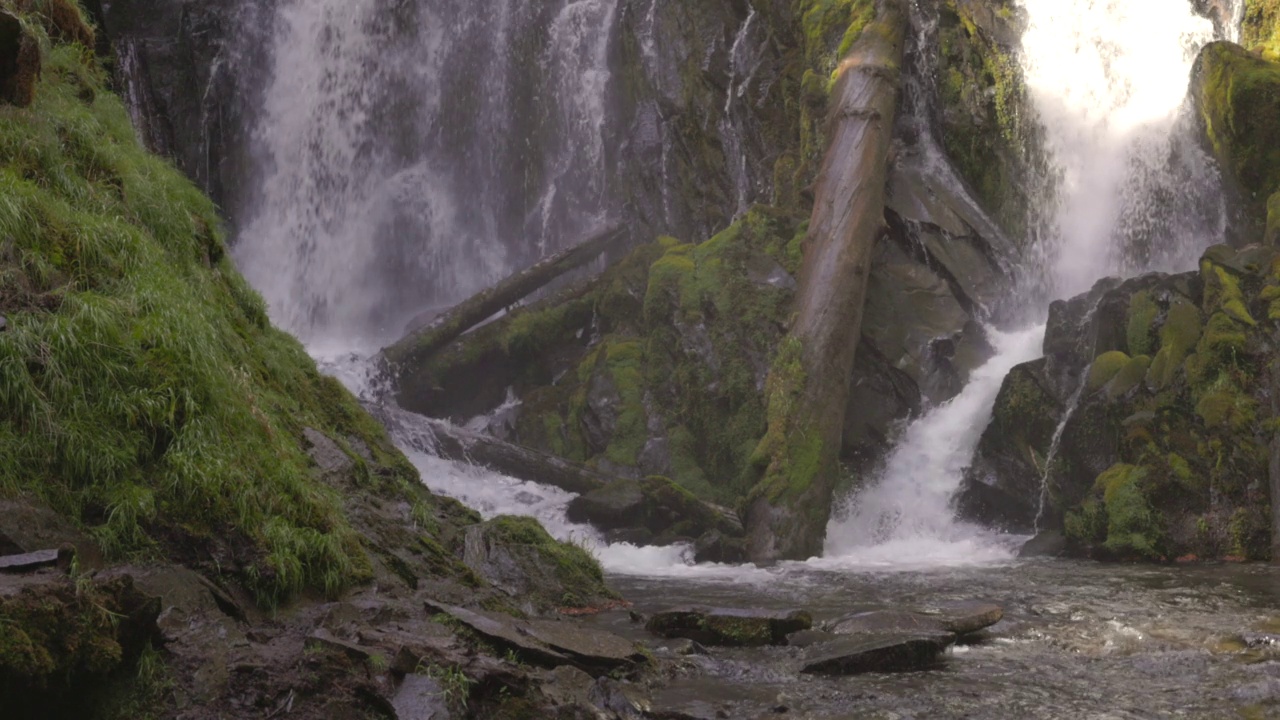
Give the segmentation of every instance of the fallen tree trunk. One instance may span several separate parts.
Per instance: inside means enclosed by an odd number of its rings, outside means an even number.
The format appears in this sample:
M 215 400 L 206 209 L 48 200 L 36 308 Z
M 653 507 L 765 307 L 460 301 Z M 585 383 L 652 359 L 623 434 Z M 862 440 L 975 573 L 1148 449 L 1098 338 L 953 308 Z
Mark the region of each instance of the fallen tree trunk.
M 519 479 L 553 486 L 568 492 L 583 494 L 602 488 L 614 478 L 602 474 L 584 465 L 468 430 L 441 421 L 429 420 L 434 436 L 436 453 L 447 459 L 481 465 L 490 469 Z
M 511 276 L 454 307 L 437 318 L 425 327 L 383 350 L 383 355 L 395 364 L 417 365 L 465 333 L 506 308 L 527 297 L 563 275 L 590 262 L 626 235 L 626 229 L 615 227 L 595 235 L 569 249 L 541 260 L 530 267 Z
M 872 251 L 883 230 L 889 147 L 892 139 L 907 21 L 904 0 L 877 0 L 876 18 L 867 25 L 839 67 L 830 116 L 830 141 L 817 182 L 792 328 L 781 345 L 768 379 L 768 429 L 752 461 L 764 473 L 748 498 L 746 520 L 749 557 L 760 564 L 785 559 L 802 560 L 821 553 L 839 467 L 839 452 L 855 353 L 859 338 Z

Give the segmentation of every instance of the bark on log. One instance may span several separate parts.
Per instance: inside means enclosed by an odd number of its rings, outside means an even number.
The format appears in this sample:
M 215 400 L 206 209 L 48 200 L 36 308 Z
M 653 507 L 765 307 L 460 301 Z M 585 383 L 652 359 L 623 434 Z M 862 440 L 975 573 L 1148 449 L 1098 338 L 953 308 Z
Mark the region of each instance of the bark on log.
M 499 440 L 493 437 L 457 427 L 441 421 L 428 420 L 434 435 L 436 452 L 446 459 L 477 464 L 518 479 L 554 486 L 568 492 L 583 494 L 601 488 L 613 479 L 586 466 L 528 448 Z
M 526 269 L 511 276 L 454 307 L 423 328 L 382 351 L 383 355 L 394 364 L 418 365 L 457 338 L 507 307 L 527 297 L 563 275 L 588 263 L 626 236 L 625 228 L 616 227 L 596 234 L 567 250 L 543 259 Z
M 785 559 L 802 560 L 821 553 L 839 467 L 839 452 L 854 358 L 859 338 L 872 251 L 883 230 L 888 158 L 898 100 L 907 18 L 904 0 L 877 0 L 876 18 L 868 24 L 839 68 L 829 124 L 830 141 L 816 185 L 814 208 L 809 227 L 793 324 L 776 357 L 768 382 L 768 430 L 753 460 L 765 473 L 748 498 L 746 518 L 749 557 L 759 564 Z

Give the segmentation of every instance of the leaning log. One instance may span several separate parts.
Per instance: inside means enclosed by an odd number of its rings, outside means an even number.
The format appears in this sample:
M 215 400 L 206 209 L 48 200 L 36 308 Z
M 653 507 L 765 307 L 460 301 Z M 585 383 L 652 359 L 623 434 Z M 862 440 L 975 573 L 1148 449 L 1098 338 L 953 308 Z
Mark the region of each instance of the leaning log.
M 430 420 L 437 454 L 447 459 L 479 465 L 518 479 L 556 487 L 568 492 L 584 494 L 601 488 L 613 479 L 584 465 L 452 425 L 441 421 Z
M 511 276 L 456 306 L 409 336 L 383 351 L 384 356 L 393 363 L 403 365 L 417 365 L 462 335 L 508 307 L 522 300 L 564 275 L 590 262 L 626 236 L 625 229 L 616 227 L 596 234 L 569 249 L 543 259 L 532 266 Z
M 803 560 L 821 552 L 838 472 L 841 437 L 874 245 L 883 232 L 888 159 L 898 98 L 907 20 L 904 0 L 877 0 L 876 17 L 863 31 L 838 69 L 829 122 L 830 141 L 816 185 L 814 207 L 806 240 L 794 321 L 780 348 L 768 380 L 768 430 L 752 460 L 764 473 L 748 499 L 746 519 L 749 558 L 760 564 L 785 559 Z

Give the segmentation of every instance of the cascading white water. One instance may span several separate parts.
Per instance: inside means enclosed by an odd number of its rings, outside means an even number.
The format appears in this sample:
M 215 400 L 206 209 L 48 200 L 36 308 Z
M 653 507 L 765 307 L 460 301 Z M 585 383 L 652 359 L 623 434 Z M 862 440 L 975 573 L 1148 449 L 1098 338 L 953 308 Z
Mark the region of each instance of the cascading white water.
M 618 0 L 565 0 L 531 5 L 520 0 L 498 0 L 479 13 L 467 0 L 404 3 L 396 0 L 286 0 L 277 8 L 270 80 L 255 137 L 258 166 L 256 190 L 243 216 L 235 254 L 243 271 L 268 302 L 273 319 L 315 349 L 375 347 L 398 339 L 406 321 L 426 308 L 451 305 L 598 224 L 603 213 L 605 89 L 610 77 L 606 60 Z
M 1056 197 L 1040 199 L 1039 211 L 1053 230 L 1040 249 L 1042 280 L 1050 295 L 1068 296 L 1081 292 L 1106 275 L 1128 275 L 1151 269 L 1186 269 L 1205 247 L 1221 240 L 1225 224 L 1216 171 L 1189 136 L 1189 124 L 1179 122 L 1195 54 L 1214 37 L 1213 22 L 1194 13 L 1190 3 L 1164 0 L 1018 0 L 1029 18 L 1021 55 L 1024 76 L 1046 132 L 1046 150 L 1056 170 Z M 950 564 L 1008 558 L 1011 548 L 990 532 L 957 520 L 951 502 L 971 461 L 1005 374 L 1016 365 L 1039 357 L 1042 327 L 1010 334 L 995 333 L 997 355 L 974 374 L 965 390 L 953 401 L 933 409 L 909 426 L 878 476 L 851 497 L 829 524 L 825 557 L 817 563 L 836 566 Z
M 1191 68 L 1199 48 L 1215 38 L 1213 22 L 1194 13 L 1190 2 L 1162 0 L 1019 0 L 1030 20 L 1022 42 L 1021 60 L 1026 83 L 1046 132 L 1047 151 L 1058 174 L 1057 197 L 1041 199 L 1040 209 L 1054 229 L 1044 248 L 1048 285 L 1056 296 L 1067 297 L 1087 290 L 1097 279 L 1109 275 L 1129 275 L 1149 269 L 1181 269 L 1191 266 L 1201 250 L 1218 239 L 1204 234 L 1222 231 L 1221 208 L 1202 209 L 1199 223 L 1181 215 L 1203 195 L 1217 203 L 1218 192 L 1199 192 L 1217 185 L 1212 165 L 1180 134 L 1179 111 L 1186 97 Z
M 912 423 L 876 478 L 846 501 L 845 507 L 834 514 L 827 531 L 824 566 L 891 564 L 902 568 L 920 564 L 952 564 L 1008 557 L 1008 549 L 991 539 L 991 531 L 955 520 L 950 503 L 975 452 L 1005 375 L 1016 365 L 1040 357 L 1044 327 L 1040 326 L 1011 333 L 990 331 L 996 355 L 976 371 L 961 394 Z

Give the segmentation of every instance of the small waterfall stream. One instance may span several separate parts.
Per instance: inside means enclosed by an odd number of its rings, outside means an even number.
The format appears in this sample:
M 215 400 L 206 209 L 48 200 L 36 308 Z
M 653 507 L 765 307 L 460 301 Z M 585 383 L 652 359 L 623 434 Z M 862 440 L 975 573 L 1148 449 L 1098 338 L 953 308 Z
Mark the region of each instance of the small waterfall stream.
M 1042 274 L 1028 285 L 1040 285 L 1052 297 L 1068 297 L 1088 289 L 1099 277 L 1192 267 L 1202 250 L 1225 236 L 1225 216 L 1217 174 L 1211 161 L 1196 147 L 1183 105 L 1192 64 L 1200 47 L 1214 39 L 1213 22 L 1194 13 L 1190 5 L 1154 0 L 1019 0 L 1029 20 L 1022 42 L 1021 66 L 1047 137 L 1047 150 L 1056 177 L 1053 196 L 1040 198 L 1037 210 L 1051 229 L 1022 271 Z M 850 497 L 828 529 L 827 558 L 834 563 L 939 561 L 943 564 L 1011 556 L 1009 542 L 956 519 L 950 501 L 963 479 L 1005 374 L 1016 364 L 1038 358 L 1042 327 L 1008 335 L 995 332 L 997 355 L 975 374 L 967 388 L 955 400 L 930 410 L 907 428 L 879 474 Z

